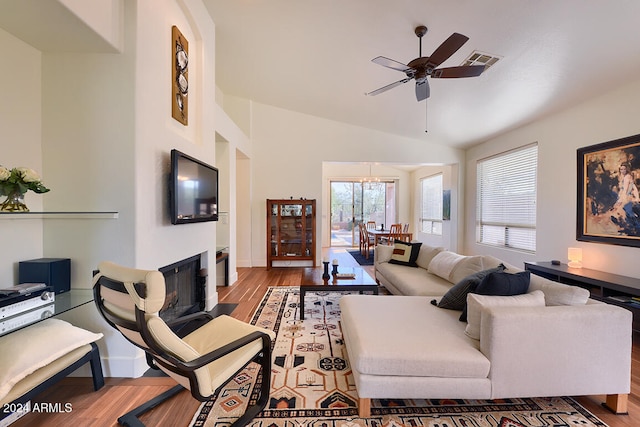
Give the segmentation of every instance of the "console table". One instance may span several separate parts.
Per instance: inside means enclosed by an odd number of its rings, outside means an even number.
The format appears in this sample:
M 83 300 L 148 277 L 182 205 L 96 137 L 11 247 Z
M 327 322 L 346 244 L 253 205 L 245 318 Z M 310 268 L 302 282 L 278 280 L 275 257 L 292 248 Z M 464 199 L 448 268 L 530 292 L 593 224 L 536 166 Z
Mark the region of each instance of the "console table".
M 620 306 L 633 312 L 633 331 L 640 331 L 640 279 L 584 268 L 572 268 L 566 264 L 554 265 L 550 262 L 525 262 L 525 269 L 536 275 L 561 283 L 581 287 L 589 290 L 593 299 Z

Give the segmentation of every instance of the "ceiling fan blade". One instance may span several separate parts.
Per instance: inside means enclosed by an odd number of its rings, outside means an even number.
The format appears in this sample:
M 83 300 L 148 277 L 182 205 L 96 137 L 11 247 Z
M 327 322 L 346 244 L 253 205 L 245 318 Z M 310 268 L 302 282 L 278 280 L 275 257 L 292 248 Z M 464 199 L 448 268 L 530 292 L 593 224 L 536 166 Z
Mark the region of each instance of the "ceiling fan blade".
M 443 68 L 434 70 L 431 76 L 433 78 L 451 78 L 474 77 L 479 76 L 485 69 L 485 65 L 474 65 L 472 66 L 463 66 Z
M 429 58 L 427 65 L 427 67 L 432 69 L 437 67 L 451 56 L 466 43 L 469 39 L 468 37 L 458 33 L 453 33 L 450 37 L 441 44 L 432 54 Z
M 416 82 L 416 89 L 415 87 L 417 101 L 419 102 L 426 99 L 430 96 L 430 90 L 429 85 L 427 80 L 425 79 L 426 80 L 420 82 Z
M 402 84 L 403 84 L 411 80 L 412 79 L 408 77 L 406 78 L 398 81 L 385 86 L 371 92 L 365 93 L 365 95 L 370 96 L 374 96 L 384 92 Z
M 406 65 L 399 62 L 382 56 L 378 56 L 371 61 L 377 64 L 399 71 L 405 72 L 413 70 Z

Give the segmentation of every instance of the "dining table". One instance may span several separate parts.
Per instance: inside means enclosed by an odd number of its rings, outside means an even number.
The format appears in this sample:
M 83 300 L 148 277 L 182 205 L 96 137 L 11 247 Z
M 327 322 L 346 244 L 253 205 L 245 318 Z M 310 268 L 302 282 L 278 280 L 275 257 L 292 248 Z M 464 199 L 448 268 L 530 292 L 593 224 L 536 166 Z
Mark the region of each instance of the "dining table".
M 389 229 L 370 229 L 366 231 L 374 237 L 374 246 L 378 245 L 380 240 L 385 238 L 390 239 L 391 233 Z M 395 235 L 399 235 L 401 240 L 408 242 L 411 242 L 413 236 L 411 232 L 401 232 L 399 233 L 395 233 Z

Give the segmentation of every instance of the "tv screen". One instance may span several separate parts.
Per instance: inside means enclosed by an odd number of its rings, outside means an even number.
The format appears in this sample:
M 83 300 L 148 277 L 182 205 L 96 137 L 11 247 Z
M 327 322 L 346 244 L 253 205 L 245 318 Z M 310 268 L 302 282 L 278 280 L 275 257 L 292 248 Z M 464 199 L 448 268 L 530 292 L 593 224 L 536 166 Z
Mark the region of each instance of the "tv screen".
M 173 149 L 171 153 L 170 198 L 170 214 L 172 224 L 180 224 L 196 222 L 213 221 L 218 221 L 218 169 L 177 150 Z

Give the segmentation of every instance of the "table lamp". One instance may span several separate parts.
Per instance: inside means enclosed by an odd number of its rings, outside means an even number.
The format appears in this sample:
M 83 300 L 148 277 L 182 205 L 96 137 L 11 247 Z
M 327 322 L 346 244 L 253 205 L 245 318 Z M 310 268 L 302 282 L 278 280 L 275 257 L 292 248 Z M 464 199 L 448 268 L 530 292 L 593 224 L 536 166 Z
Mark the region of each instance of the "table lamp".
M 569 261 L 568 266 L 574 268 L 581 268 L 582 266 L 582 249 L 580 248 L 570 248 L 572 247 L 568 248 L 568 257 Z

